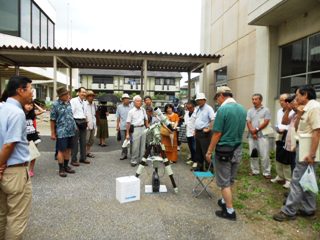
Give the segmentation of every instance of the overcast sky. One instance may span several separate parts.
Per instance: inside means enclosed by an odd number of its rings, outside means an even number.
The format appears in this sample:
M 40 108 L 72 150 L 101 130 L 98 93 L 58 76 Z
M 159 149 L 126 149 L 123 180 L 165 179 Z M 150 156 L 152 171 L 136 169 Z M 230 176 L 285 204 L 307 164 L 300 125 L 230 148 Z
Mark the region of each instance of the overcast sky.
M 56 29 L 56 46 L 104 49 L 153 51 L 191 53 L 200 53 L 200 32 L 201 0 L 88 0 L 50 0 L 55 9 L 57 14 Z

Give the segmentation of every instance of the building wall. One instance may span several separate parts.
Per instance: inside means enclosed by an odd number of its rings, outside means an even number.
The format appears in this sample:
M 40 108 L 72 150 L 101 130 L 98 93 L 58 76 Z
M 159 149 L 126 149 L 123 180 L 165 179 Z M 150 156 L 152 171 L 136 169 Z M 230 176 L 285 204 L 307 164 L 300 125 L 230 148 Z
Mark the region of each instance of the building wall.
M 277 99 L 280 93 L 279 86 L 280 82 L 279 78 L 280 74 L 280 47 L 284 45 L 312 34 L 320 32 L 320 20 L 319 16 L 320 8 L 320 3 L 315 5 L 308 0 L 304 1 L 295 1 L 295 4 L 301 4 L 305 9 L 307 2 L 311 7 L 304 12 L 296 13 L 293 17 L 292 14 L 283 20 L 284 16 L 277 7 L 287 1 L 281 0 L 202 0 L 202 12 L 203 10 L 201 37 L 201 53 L 219 54 L 223 55 L 219 63 L 210 65 L 207 70 L 207 81 L 204 85 L 203 91 L 211 97 L 215 89 L 215 81 L 214 71 L 220 68 L 227 66 L 227 70 L 228 84 L 232 89 L 237 100 L 248 108 L 252 106 L 251 101 L 251 95 L 255 92 L 261 93 L 264 97 L 264 104 L 271 109 L 273 117 L 279 107 Z M 263 16 L 270 13 L 270 11 L 278 11 L 273 15 L 279 17 L 279 23 L 263 26 L 256 26 L 247 24 L 253 19 L 258 16 Z M 288 10 L 284 8 L 284 15 Z
M 256 31 L 256 27 L 247 25 L 247 14 L 248 0 L 204 0 L 202 3 L 206 12 L 210 11 L 211 14 L 204 14 L 208 17 L 202 23 L 202 29 L 206 27 L 206 31 L 202 30 L 201 47 L 202 53 L 217 54 L 223 55 L 218 64 L 211 64 L 207 70 L 207 77 L 208 81 L 204 84 L 203 90 L 207 96 L 212 96 L 215 90 L 215 78 L 214 71 L 223 67 L 227 66 L 228 85 L 234 90 L 235 96 L 239 102 L 248 107 L 251 103 L 250 96 L 254 90 L 254 80 Z M 213 100 L 209 97 L 209 101 L 212 105 Z M 241 92 L 237 90 L 241 88 Z

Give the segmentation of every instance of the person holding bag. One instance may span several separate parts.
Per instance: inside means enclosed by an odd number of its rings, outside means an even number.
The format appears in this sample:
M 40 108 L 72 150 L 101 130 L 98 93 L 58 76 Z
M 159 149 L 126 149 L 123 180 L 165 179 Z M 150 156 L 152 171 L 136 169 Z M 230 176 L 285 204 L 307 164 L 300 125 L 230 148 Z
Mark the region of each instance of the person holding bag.
M 304 105 L 303 110 L 298 112 L 295 126 L 297 126 L 297 135 L 299 139 L 296 149 L 296 166 L 294 169 L 290 186 L 290 191 L 285 204 L 277 214 L 273 215 L 273 219 L 277 221 L 287 221 L 296 219 L 296 216 L 309 217 L 315 215 L 316 207 L 316 194 L 310 191 L 304 191 L 300 183 L 301 178 L 307 170 L 309 166 L 313 166 L 315 172 L 318 166 L 319 158 L 317 155 L 320 137 L 320 103 L 316 101 L 317 96 L 315 90 L 312 86 L 307 85 L 297 88 L 295 101 L 296 100 L 298 105 Z M 310 136 L 308 140 L 310 144 L 307 146 L 303 146 L 301 137 L 306 135 Z
M 243 106 L 239 104 L 233 99 L 233 95 L 230 88 L 226 86 L 222 86 L 217 88 L 215 99 L 220 106 L 216 114 L 211 141 L 206 154 L 206 160 L 211 163 L 212 153 L 215 149 L 215 167 L 216 183 L 221 190 L 222 198 L 218 200 L 218 205 L 222 209 L 215 212 L 216 216 L 222 218 L 235 221 L 236 219 L 236 213 L 233 207 L 231 186 L 233 185 L 241 158 L 242 158 L 242 148 L 241 146 L 242 138 L 246 123 L 246 111 Z

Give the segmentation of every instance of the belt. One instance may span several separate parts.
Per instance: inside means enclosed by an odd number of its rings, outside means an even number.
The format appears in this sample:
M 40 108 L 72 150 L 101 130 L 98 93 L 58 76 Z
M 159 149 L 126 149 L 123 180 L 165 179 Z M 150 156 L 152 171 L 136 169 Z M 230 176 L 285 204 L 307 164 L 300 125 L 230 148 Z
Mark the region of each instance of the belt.
M 23 162 L 25 163 L 15 164 L 7 166 L 7 168 L 14 167 L 21 167 L 28 166 L 29 162 Z
M 135 128 L 139 127 L 143 127 L 144 125 L 145 124 L 142 125 L 134 126 Z
M 74 118 L 74 120 L 86 120 L 86 118 Z

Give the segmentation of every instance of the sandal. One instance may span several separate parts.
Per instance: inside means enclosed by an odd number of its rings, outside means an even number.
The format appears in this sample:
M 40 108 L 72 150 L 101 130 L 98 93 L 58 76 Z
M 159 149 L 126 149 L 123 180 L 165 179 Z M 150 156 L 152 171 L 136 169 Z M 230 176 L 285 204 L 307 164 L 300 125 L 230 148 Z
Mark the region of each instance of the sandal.
M 86 156 L 90 158 L 94 158 L 96 156 L 91 153 L 87 153 L 87 155 Z

